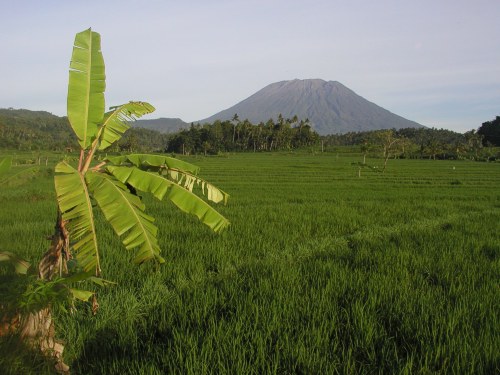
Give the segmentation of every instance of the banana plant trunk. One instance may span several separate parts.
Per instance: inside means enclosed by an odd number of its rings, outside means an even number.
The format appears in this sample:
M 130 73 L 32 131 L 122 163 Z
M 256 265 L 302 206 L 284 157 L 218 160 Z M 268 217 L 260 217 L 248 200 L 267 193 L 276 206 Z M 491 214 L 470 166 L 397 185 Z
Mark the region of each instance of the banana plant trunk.
M 55 339 L 55 326 L 52 314 L 52 307 L 48 305 L 38 310 L 28 313 L 21 313 L 19 312 L 12 316 L 3 316 L 0 322 L 0 336 L 15 334 L 25 344 L 34 349 L 39 350 L 46 356 L 55 360 L 55 369 L 57 373 L 64 374 L 69 374 L 69 368 L 63 361 L 62 353 L 63 355 L 64 346 L 61 341 Z M 67 274 L 67 262 L 71 257 L 69 250 L 69 233 L 66 227 L 66 223 L 63 219 L 60 210 L 57 215 L 56 224 L 54 230 L 54 234 L 50 237 L 51 243 L 49 249 L 43 256 L 38 266 L 38 277 L 43 280 L 50 280 L 56 275 L 62 275 Z
M 34 348 L 40 349 L 46 356 L 55 358 L 56 363 L 55 368 L 58 373 L 65 374 L 69 374 L 69 367 L 63 361 L 62 355 L 64 350 L 64 346 L 61 341 L 55 339 L 55 325 L 52 316 L 52 310 L 50 305 L 40 310 L 20 317 L 18 330 L 20 338 L 26 343 Z M 58 211 L 54 233 L 51 238 L 51 243 L 49 249 L 43 256 L 38 266 L 39 274 L 39 278 L 45 280 L 50 280 L 56 275 L 60 275 L 67 274 L 67 262 L 71 257 L 69 250 L 69 234 L 66 228 L 66 223 L 62 218 L 60 211 Z

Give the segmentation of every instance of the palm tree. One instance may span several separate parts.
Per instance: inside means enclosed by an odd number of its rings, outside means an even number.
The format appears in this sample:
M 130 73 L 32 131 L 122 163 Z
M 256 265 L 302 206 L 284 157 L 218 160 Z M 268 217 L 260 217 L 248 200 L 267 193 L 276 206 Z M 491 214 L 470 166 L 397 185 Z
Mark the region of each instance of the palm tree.
M 231 120 L 231 122 L 233 126 L 233 132 L 232 143 L 234 147 L 235 141 L 235 135 L 237 126 L 240 122 L 238 115 L 239 114 L 234 114 L 234 115 Z

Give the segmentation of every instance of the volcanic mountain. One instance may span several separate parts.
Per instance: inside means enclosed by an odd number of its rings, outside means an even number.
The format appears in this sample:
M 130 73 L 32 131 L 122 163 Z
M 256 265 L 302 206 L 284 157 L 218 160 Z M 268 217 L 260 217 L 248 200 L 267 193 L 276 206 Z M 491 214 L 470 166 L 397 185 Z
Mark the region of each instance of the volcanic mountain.
M 303 80 L 295 79 L 270 84 L 241 102 L 208 118 L 196 122 L 199 123 L 212 122 L 216 120 L 231 120 L 236 113 L 241 120 L 246 119 L 253 123 L 265 122 L 272 118 L 276 120 L 279 114 L 286 118 L 291 118 L 295 115 L 301 120 L 309 119 L 313 128 L 321 135 L 395 128 L 395 129 L 424 126 L 399 116 L 365 99 L 337 81 L 326 81 L 319 79 L 307 79 Z

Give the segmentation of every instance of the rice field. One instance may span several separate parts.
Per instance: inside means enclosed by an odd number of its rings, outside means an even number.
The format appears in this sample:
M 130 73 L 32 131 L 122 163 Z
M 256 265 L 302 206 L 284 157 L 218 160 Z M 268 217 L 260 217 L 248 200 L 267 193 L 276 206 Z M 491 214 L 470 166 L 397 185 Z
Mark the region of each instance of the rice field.
M 112 287 L 99 289 L 100 312 L 94 317 L 87 306 L 79 304 L 77 313 L 58 315 L 57 332 L 66 343 L 65 362 L 78 374 L 500 374 L 500 164 L 464 161 L 390 160 L 385 174 L 368 169 L 358 170 L 359 155 L 327 153 L 259 153 L 182 158 L 201 167 L 201 176 L 231 194 L 228 205 L 219 209 L 232 223 L 228 231 L 218 235 L 171 205 L 145 196 L 148 212 L 157 218 L 165 265 L 132 265 L 132 254 L 125 250 L 101 216 L 97 217 L 104 278 L 119 283 Z M 42 166 L 38 176 L 23 184 L 14 182 L 0 189 L 0 248 L 15 252 L 36 263 L 49 244 L 46 239 L 52 232 L 56 211 L 51 168 Z M 42 373 L 50 367 L 36 359 L 26 356 L 1 342 L 0 373 Z M 382 166 L 381 159 L 370 159 L 368 164 Z

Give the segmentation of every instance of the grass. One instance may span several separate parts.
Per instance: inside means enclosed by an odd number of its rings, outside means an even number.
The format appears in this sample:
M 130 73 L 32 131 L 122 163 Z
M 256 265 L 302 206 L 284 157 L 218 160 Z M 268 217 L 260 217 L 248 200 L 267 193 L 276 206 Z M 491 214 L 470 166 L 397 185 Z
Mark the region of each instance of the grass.
M 293 374 L 396 373 L 407 374 L 458 373 L 491 374 L 500 372 L 499 278 L 500 274 L 500 164 L 462 161 L 390 160 L 385 174 L 363 169 L 358 178 L 357 156 L 333 154 L 239 154 L 222 157 L 191 157 L 186 159 L 201 167 L 203 177 L 231 194 L 228 206 L 219 209 L 233 224 L 223 235 L 217 235 L 191 217 L 181 214 L 173 205 L 146 197 L 148 212 L 157 218 L 161 246 L 167 263 L 160 267 L 150 264 L 137 267 L 131 264 L 132 254 L 124 250 L 101 216 L 97 215 L 104 278 L 119 282 L 115 287 L 99 290 L 100 311 L 94 318 L 83 304 L 74 315 L 59 315 L 57 330 L 67 344 L 65 358 L 75 374 L 152 374 L 175 373 L 198 374 Z M 27 184 L 7 186 L 1 189 L 0 237 L 3 249 L 18 252 L 36 263 L 48 243 L 56 213 L 51 177 L 49 171 Z M 40 373 L 40 364 L 27 364 L 21 369 L 26 373 Z M 0 359 L 0 372 L 9 373 L 8 360 L 19 353 Z M 382 160 L 368 160 L 370 164 L 382 164 Z

